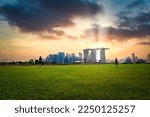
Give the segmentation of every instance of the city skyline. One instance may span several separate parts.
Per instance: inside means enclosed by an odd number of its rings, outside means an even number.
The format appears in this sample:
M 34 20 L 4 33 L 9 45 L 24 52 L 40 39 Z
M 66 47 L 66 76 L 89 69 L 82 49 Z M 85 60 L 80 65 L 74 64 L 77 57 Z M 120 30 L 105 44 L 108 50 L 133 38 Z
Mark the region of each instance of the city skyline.
M 133 63 L 133 64 L 138 63 L 148 63 L 150 60 L 150 53 L 147 57 L 147 59 L 145 59 L 139 58 L 139 56 L 135 54 L 137 53 L 132 53 L 132 54 L 120 59 L 116 58 L 113 60 L 109 60 L 111 59 L 107 58 L 106 53 L 105 51 L 110 49 L 109 48 L 87 48 L 83 50 L 83 53 L 79 52 L 77 56 L 75 53 L 68 54 L 70 53 L 60 52 L 58 52 L 54 54 L 49 54 L 46 58 L 42 59 L 43 63 L 50 64 L 77 64 L 75 63 L 80 64 L 85 63 L 89 64 L 93 64 L 97 63 L 101 64 L 105 64 L 114 63 L 117 59 L 118 63 L 122 64 L 126 64 Z M 38 61 L 37 59 L 35 60 L 31 59 L 33 60 L 31 61 Z M 38 62 L 34 62 L 36 63 Z M 40 57 L 41 59 L 41 56 Z
M 62 0 L 48 1 L 50 0 L 32 0 L 34 1 L 26 0 L 0 0 L 0 5 L 0 60 L 4 59 L 13 60 L 20 60 L 24 61 L 33 58 L 37 58 L 41 56 L 45 58 L 49 53 L 53 54 L 59 52 L 72 53 L 76 53 L 83 52 L 83 49 L 88 48 L 111 48 L 106 54 L 108 59 L 113 59 L 116 57 L 120 59 L 128 56 L 132 53 L 136 53 L 139 57 L 145 59 L 150 52 L 150 32 L 149 34 L 150 26 L 150 4 L 149 0 L 128 0 L 124 1 L 116 0 Z

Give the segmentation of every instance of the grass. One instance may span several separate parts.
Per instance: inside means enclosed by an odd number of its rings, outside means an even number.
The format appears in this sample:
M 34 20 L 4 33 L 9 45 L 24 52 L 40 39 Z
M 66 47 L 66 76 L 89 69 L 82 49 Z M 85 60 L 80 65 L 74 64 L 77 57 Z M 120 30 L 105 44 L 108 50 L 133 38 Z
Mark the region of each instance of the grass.
M 131 99 L 137 100 L 146 99 L 150 99 L 150 64 L 140 64 L 120 65 L 117 67 L 111 64 L 107 65 L 85 65 L 51 66 L 0 66 L 0 99 L 21 100 L 27 99 L 33 100 L 37 99 L 41 100 L 56 99 L 67 99 L 65 100 L 72 99 L 70 100 L 79 99 L 96 99 L 101 100 L 122 99 L 126 100 Z

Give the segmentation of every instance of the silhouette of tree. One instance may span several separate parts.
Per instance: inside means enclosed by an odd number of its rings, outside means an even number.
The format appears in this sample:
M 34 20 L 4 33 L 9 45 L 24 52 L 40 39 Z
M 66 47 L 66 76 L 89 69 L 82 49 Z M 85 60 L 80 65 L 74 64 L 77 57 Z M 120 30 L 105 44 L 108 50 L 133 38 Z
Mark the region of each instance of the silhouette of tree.
M 35 62 L 35 64 L 38 64 L 39 62 L 40 61 L 36 59 Z
M 33 64 L 34 62 L 33 58 L 32 60 L 31 58 L 29 61 L 29 64 Z

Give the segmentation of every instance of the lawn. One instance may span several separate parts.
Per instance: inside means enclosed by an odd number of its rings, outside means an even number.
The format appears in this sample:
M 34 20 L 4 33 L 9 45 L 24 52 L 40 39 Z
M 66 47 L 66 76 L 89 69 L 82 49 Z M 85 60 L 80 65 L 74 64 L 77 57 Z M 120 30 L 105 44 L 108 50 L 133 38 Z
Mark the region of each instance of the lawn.
M 64 99 L 68 100 L 83 99 L 88 100 L 94 99 L 98 100 L 109 99 L 107 100 L 114 99 L 136 99 L 134 100 L 141 99 L 150 99 L 150 64 L 131 64 L 127 65 L 127 64 L 116 66 L 112 64 L 105 64 L 101 65 L 77 65 L 43 66 L 0 66 L 0 100 L 7 99 L 14 100 L 22 99 L 33 100 L 38 99 L 43 100 Z

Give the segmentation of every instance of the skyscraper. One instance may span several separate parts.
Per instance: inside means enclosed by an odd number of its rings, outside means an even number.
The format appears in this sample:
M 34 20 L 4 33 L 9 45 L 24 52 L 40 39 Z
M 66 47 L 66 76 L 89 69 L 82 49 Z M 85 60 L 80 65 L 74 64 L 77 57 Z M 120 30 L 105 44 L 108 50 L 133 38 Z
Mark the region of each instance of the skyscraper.
M 82 59 L 82 53 L 79 52 L 79 60 L 81 63 Z
M 148 62 L 150 62 L 150 54 L 148 54 L 147 57 Z
M 135 63 L 136 61 L 135 53 L 132 53 L 132 63 Z
M 69 62 L 69 54 L 67 53 L 65 57 L 65 61 L 64 61 L 67 65 Z
M 89 49 L 85 49 L 83 50 L 84 56 L 84 62 L 87 62 L 88 61 L 89 53 Z
M 106 63 L 105 50 L 103 47 L 100 51 L 100 62 L 102 63 Z
M 51 54 L 49 54 L 48 58 L 48 62 L 51 63 L 53 62 L 53 55 Z
M 96 49 L 91 49 L 91 62 L 94 63 L 97 61 L 96 56 Z
M 54 63 L 58 63 L 58 56 L 59 55 L 55 54 L 53 56 L 52 62 Z
M 76 59 L 75 53 L 73 53 L 71 54 L 72 58 L 72 62 L 75 63 Z
M 64 64 L 65 57 L 65 53 L 63 52 L 59 52 L 58 55 L 58 64 Z

